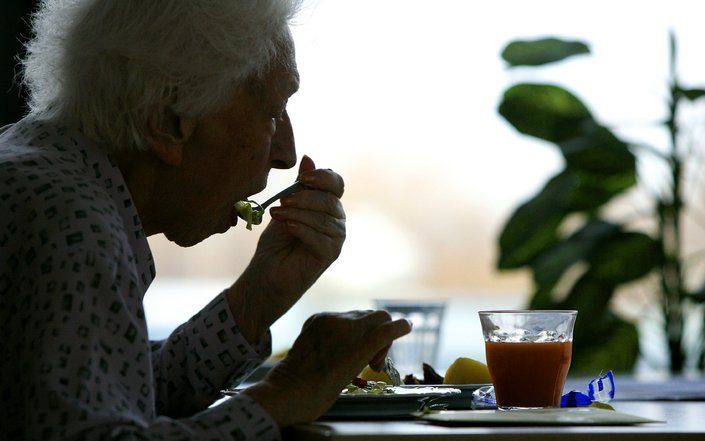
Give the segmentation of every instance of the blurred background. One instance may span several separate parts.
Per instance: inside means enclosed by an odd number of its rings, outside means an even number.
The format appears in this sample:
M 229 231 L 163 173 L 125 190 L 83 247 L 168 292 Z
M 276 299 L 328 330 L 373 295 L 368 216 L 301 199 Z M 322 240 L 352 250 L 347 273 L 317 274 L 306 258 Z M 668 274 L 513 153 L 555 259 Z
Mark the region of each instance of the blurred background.
M 529 271 L 497 272 L 498 236 L 509 216 L 521 202 L 534 195 L 564 164 L 560 153 L 548 143 L 521 135 L 496 113 L 504 90 L 517 81 L 545 81 L 571 88 L 601 121 L 608 122 L 620 136 L 643 140 L 658 148 L 667 149 L 667 132 L 655 125 L 667 116 L 668 34 L 672 29 L 679 38 L 679 72 L 684 83 L 705 85 L 703 7 L 701 2 L 680 0 L 632 2 L 596 1 L 581 3 L 553 0 L 473 2 L 461 0 L 416 1 L 412 0 L 308 0 L 293 29 L 302 87 L 289 103 L 299 153 L 311 156 L 319 167 L 332 168 L 345 177 L 348 237 L 340 258 L 298 304 L 272 327 L 275 352 L 290 346 L 307 316 L 318 311 L 371 308 L 375 299 L 447 300 L 437 355 L 431 362 L 442 372 L 459 355 L 485 360 L 477 310 L 525 307 L 533 288 Z M 185 250 L 158 236 L 150 238 L 158 275 L 144 300 L 152 338 L 162 338 L 235 280 L 252 256 L 261 227 L 248 231 L 240 226 Z M 640 354 L 635 369 L 639 375 L 659 374 L 669 365 L 653 279 L 626 285 L 612 300 L 611 308 L 620 316 L 636 323 L 640 334 Z M 544 70 L 508 69 L 499 53 L 513 39 L 554 36 L 587 41 L 593 53 Z M 648 209 L 647 199 L 667 179 L 660 165 L 640 156 L 638 187 L 618 201 L 617 213 L 637 219 Z M 14 67 L 8 55 L 17 51 L 23 23 L 11 17 L 22 15 L 30 2 L 8 1 L 2 8 L 4 102 L 18 99 L 19 89 L 9 87 Z M 696 252 L 705 246 L 702 188 L 695 185 L 689 195 L 694 210 L 684 224 L 686 253 Z M 295 170 L 272 172 L 267 190 L 252 199 L 263 200 L 295 180 Z M 695 102 L 686 109 L 695 134 L 705 119 L 702 106 Z M 5 104 L 0 125 L 16 118 Z M 703 320 L 692 320 L 690 335 L 698 336 Z

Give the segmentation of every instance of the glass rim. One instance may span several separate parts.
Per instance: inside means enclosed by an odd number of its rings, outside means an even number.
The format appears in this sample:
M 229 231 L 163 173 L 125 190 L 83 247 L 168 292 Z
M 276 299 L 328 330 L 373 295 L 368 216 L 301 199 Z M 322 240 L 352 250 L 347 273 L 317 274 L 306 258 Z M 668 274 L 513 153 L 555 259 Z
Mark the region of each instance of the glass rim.
M 558 314 L 577 315 L 578 311 L 576 310 L 486 310 L 482 311 L 478 311 L 478 315 L 501 314 Z

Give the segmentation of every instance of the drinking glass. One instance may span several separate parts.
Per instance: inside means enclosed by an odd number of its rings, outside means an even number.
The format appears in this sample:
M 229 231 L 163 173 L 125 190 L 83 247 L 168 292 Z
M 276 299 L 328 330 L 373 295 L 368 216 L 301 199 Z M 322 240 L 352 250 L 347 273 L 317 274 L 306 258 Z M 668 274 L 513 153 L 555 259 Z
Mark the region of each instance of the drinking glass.
M 413 326 L 411 333 L 396 340 L 391 347 L 389 354 L 402 377 L 410 373 L 420 377 L 422 373 L 422 363 L 435 364 L 438 350 L 440 330 L 445 308 L 445 301 L 390 300 L 381 299 L 375 301 L 377 309 L 383 309 L 390 313 L 393 320 L 404 318 L 410 320 Z
M 479 312 L 485 343 L 487 361 L 494 388 L 498 408 L 503 410 L 559 407 L 563 388 L 571 362 L 573 331 L 577 311 L 569 310 L 512 310 L 508 311 L 483 311 Z

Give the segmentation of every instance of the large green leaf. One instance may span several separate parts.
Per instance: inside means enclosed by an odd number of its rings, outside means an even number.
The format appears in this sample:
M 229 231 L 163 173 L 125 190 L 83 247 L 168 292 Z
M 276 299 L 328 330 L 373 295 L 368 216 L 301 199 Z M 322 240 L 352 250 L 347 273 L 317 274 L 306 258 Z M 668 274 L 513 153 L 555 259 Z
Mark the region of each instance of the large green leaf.
M 529 302 L 528 309 L 539 310 L 551 310 L 560 309 L 560 307 L 557 303 L 553 298 L 553 289 L 555 285 L 545 285 L 538 288 L 534 293 L 531 298 Z
M 626 143 L 620 140 L 607 128 L 597 125 L 582 125 L 581 133 L 574 137 L 560 142 L 559 145 L 569 168 L 600 175 L 631 174 L 636 171 L 636 159 L 629 149 Z
M 688 99 L 693 101 L 705 96 L 705 90 L 697 88 L 693 88 L 695 89 L 680 89 L 679 92 Z
M 538 195 L 518 207 L 504 227 L 499 239 L 500 253 L 498 263 L 498 269 L 508 269 L 517 268 L 527 265 L 537 255 L 557 241 L 557 229 L 566 214 L 562 207 L 566 206 L 568 193 L 565 189 L 552 183 L 556 181 L 554 177 Z
M 579 211 L 591 211 L 599 207 L 610 199 L 634 184 L 636 178 L 629 179 L 617 176 L 609 178 L 567 170 L 552 178 L 538 195 L 520 206 L 512 215 L 506 224 L 499 237 L 500 253 L 498 263 L 498 269 L 519 268 L 529 264 L 539 255 L 558 243 L 557 229 L 567 214 Z
M 615 290 L 615 285 L 601 281 L 595 277 L 592 270 L 590 269 L 578 279 L 569 292 L 565 300 L 561 303 L 561 307 L 567 309 L 574 309 L 590 317 L 599 317 L 605 314 L 610 300 Z M 576 328 L 581 326 L 576 323 Z
M 568 268 L 581 261 L 587 260 L 595 248 L 602 242 L 618 234 L 621 230 L 619 225 L 597 219 L 587 223 L 579 230 L 566 239 L 540 255 L 531 264 L 536 285 L 540 288 L 555 285 Z
M 568 199 L 570 204 L 565 208 L 571 212 L 592 211 L 600 207 L 614 197 L 635 185 L 636 181 L 636 171 L 634 170 L 620 174 L 605 176 L 571 170 L 567 170 L 562 173 L 566 175 L 565 184 L 570 187 L 571 193 Z
M 526 41 L 520 40 L 512 42 L 506 46 L 502 53 L 502 58 L 512 66 L 536 66 L 558 61 L 562 60 L 575 55 L 590 53 L 589 47 L 585 43 L 578 41 L 567 41 L 554 38 L 545 38 L 540 40 Z
M 513 86 L 504 93 L 503 99 L 499 106 L 499 113 L 520 132 L 532 136 L 552 142 L 557 143 L 579 136 L 583 133 L 582 126 L 592 126 L 596 125 L 587 107 L 576 97 L 565 89 L 553 85 L 524 83 Z
M 598 317 L 590 316 L 579 310 L 574 334 L 573 347 L 573 355 L 570 371 L 571 375 L 596 375 L 600 372 L 611 370 L 618 372 L 631 373 L 639 353 L 639 342 L 638 333 L 635 325 L 622 320 L 608 312 Z
M 519 207 L 512 218 L 514 222 L 507 223 L 500 237 L 500 253 L 497 264 L 498 269 L 503 270 L 521 268 L 530 263 L 535 256 L 551 245 L 556 242 L 556 231 L 564 216 L 553 214 L 541 220 L 540 225 L 533 221 L 540 219 L 533 210 L 534 204 L 528 203 Z M 522 223 L 522 219 L 526 219 L 530 222 Z
M 601 244 L 593 253 L 590 260 L 592 276 L 605 283 L 620 284 L 635 280 L 647 274 L 658 265 L 662 260 L 661 248 L 658 242 L 646 234 L 634 232 L 627 232 Z
M 705 303 L 705 282 L 701 287 L 693 292 L 691 292 L 687 293 L 687 297 L 692 301 L 698 303 Z

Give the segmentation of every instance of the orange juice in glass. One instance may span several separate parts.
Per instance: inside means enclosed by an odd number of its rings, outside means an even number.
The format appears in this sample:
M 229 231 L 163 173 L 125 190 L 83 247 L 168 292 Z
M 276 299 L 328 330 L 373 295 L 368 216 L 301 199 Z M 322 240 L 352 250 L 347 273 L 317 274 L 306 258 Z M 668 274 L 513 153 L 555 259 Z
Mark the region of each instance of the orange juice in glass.
M 529 409 L 559 407 L 563 388 L 571 362 L 573 328 L 578 311 L 558 310 L 518 310 L 514 311 L 483 311 L 479 313 L 485 341 L 487 363 L 494 387 L 497 407 L 504 410 L 513 409 Z

